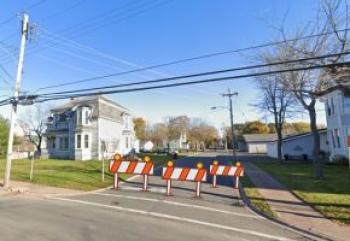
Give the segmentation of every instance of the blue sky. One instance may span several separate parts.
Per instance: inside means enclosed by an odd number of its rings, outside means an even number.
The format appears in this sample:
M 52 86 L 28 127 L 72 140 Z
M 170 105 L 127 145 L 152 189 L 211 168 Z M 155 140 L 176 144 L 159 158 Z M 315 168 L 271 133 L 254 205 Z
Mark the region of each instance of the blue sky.
M 5 56 L 0 63 L 14 76 L 16 53 L 13 48 L 19 46 L 19 19 L 12 16 L 25 10 L 30 14 L 30 21 L 36 29 L 31 41 L 27 44 L 23 82 L 23 89 L 29 91 L 45 86 L 72 81 L 93 76 L 107 74 L 132 69 L 138 66 L 147 66 L 214 52 L 251 46 L 277 39 L 277 34 L 271 25 L 279 25 L 286 16 L 285 23 L 290 33 L 301 25 L 311 20 L 315 15 L 319 1 L 313 0 L 296 1 L 292 0 L 257 0 L 243 1 L 221 0 L 216 1 L 210 0 L 142 0 L 97 1 L 93 0 L 2 0 L 0 14 L 0 56 Z M 200 117 L 219 127 L 228 122 L 228 114 L 224 111 L 211 111 L 210 106 L 227 105 L 227 100 L 219 95 L 229 87 L 240 93 L 234 100 L 235 122 L 258 119 L 262 116 L 251 106 L 259 96 L 253 80 L 249 79 L 231 81 L 134 93 L 113 95 L 109 97 L 128 107 L 137 116 L 143 116 L 151 122 L 161 121 L 163 117 L 183 114 L 194 117 Z M 54 91 L 66 89 L 88 87 L 149 79 L 219 69 L 252 63 L 253 52 L 244 52 L 181 64 L 146 72 L 96 81 L 49 90 Z M 6 84 L 0 81 L 1 95 L 10 93 Z M 323 111 L 319 110 L 319 121 L 324 123 Z M 3 107 L 0 112 L 6 116 L 9 108 Z M 307 114 L 295 118 L 307 120 Z M 50 101 L 50 105 L 59 104 Z M 0 77 L 6 76 L 2 72 Z M 12 58 L 4 55 L 13 55 Z

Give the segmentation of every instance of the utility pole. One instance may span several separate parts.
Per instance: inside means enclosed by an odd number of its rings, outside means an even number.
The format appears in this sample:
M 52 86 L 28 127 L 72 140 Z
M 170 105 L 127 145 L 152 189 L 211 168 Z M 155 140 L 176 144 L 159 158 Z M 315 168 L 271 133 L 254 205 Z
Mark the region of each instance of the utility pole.
M 235 137 L 234 133 L 233 116 L 233 111 L 232 96 L 237 96 L 238 94 L 238 92 L 232 92 L 231 89 L 228 89 L 228 92 L 221 95 L 224 97 L 228 97 L 229 101 L 229 107 L 230 117 L 232 140 L 232 145 L 233 157 L 235 162 L 237 161 L 235 149 L 234 144 Z
M 17 109 L 19 92 L 20 90 L 23 71 L 23 66 L 25 46 L 27 39 L 28 41 L 29 27 L 29 17 L 27 13 L 24 13 L 22 21 L 21 36 L 20 48 L 19 52 L 17 69 L 15 86 L 14 89 L 14 96 L 11 108 L 11 118 L 8 140 L 7 156 L 6 163 L 4 178 L 4 182 L 3 184 L 5 188 L 9 186 L 11 170 L 12 156 L 13 149 L 14 131 L 16 121 L 17 117 Z

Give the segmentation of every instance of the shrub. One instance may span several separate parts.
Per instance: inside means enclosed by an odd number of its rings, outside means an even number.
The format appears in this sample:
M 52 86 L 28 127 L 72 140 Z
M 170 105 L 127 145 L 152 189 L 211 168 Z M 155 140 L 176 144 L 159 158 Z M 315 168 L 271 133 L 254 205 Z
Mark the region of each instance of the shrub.
M 336 155 L 332 158 L 332 162 L 329 164 L 344 166 L 348 166 L 349 164 L 349 160 L 346 156 L 342 155 Z

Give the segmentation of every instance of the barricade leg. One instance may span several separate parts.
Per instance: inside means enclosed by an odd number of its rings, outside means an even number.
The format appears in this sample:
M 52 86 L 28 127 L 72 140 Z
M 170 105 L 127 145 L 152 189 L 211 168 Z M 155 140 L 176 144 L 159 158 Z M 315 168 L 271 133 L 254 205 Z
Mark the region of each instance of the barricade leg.
M 201 182 L 196 182 L 196 196 L 197 198 L 200 197 L 200 188 Z
M 213 175 L 213 180 L 212 187 L 215 188 L 217 187 L 217 176 L 215 175 Z
M 167 181 L 167 191 L 166 192 L 167 196 L 170 196 L 171 194 L 171 181 L 169 178 Z
M 118 173 L 115 173 L 114 176 L 114 189 L 117 190 L 118 190 L 119 186 Z
M 143 175 L 143 191 L 147 191 L 148 183 L 148 175 Z
M 235 179 L 235 183 L 234 188 L 237 189 L 239 188 L 239 176 L 236 176 Z

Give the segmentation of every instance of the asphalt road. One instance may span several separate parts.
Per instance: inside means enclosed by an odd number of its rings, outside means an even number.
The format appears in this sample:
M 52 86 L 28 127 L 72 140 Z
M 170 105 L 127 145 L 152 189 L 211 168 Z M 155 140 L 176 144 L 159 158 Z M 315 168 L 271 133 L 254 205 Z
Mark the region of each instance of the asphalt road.
M 186 182 L 174 182 L 173 196 L 165 197 L 165 182 L 159 177 L 151 177 L 150 182 L 150 192 L 140 192 L 141 179 L 137 177 L 132 180 L 121 185 L 121 190 L 117 191 L 111 189 L 101 190 L 97 192 L 68 195 L 52 195 L 45 198 L 22 196 L 0 197 L 0 241 L 33 240 L 37 241 L 52 240 L 63 241 L 72 240 L 82 241 L 99 240 L 110 240 L 132 241 L 141 240 L 147 241 L 186 240 L 309 240 L 300 234 L 258 216 L 245 207 L 240 200 L 238 192 L 232 188 L 233 181 L 229 178 L 218 178 L 219 188 L 212 188 L 210 183 L 203 184 L 201 198 L 194 198 L 194 183 Z M 176 166 L 195 166 L 196 162 L 201 160 L 207 167 L 217 154 L 213 153 L 205 156 L 189 157 L 176 162 Z M 222 162 L 229 162 L 229 158 L 219 157 Z

